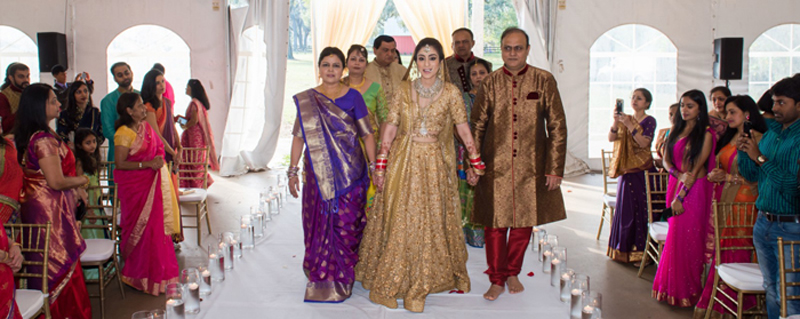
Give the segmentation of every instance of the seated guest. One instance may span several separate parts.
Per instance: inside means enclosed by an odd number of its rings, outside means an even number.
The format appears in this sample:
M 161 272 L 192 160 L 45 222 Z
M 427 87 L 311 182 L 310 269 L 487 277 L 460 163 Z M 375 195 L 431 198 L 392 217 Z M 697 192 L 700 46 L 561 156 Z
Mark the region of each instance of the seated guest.
M 161 140 L 145 119 L 148 113 L 138 93 L 125 93 L 120 96 L 117 109 L 119 116 L 115 130 L 116 164 L 114 172 L 120 202 L 121 220 L 120 251 L 125 262 L 121 271 L 122 281 L 136 289 L 156 296 L 164 292 L 168 283 L 177 282 L 179 269 L 171 238 L 180 231 L 180 226 L 177 197 L 173 191 L 172 180 L 164 161 L 164 147 Z
M 0 117 L 2 117 L 2 129 L 5 135 L 11 134 L 15 124 L 15 119 L 19 104 L 22 90 L 30 84 L 30 70 L 25 64 L 19 63 L 12 63 L 7 67 L 5 81 L 0 88 Z
M 669 229 L 653 285 L 652 296 L 660 301 L 665 300 L 672 306 L 689 307 L 696 305 L 702 291 L 701 277 L 704 270 L 704 263 L 710 262 L 711 249 L 707 250 L 704 244 L 710 225 L 713 185 L 706 179 L 707 172 L 714 168 L 714 159 L 712 153 L 716 145 L 716 136 L 713 130 L 708 127 L 708 114 L 706 100 L 704 94 L 697 90 L 689 90 L 681 96 L 680 116 L 675 116 L 675 123 L 665 144 L 664 167 L 670 175 L 667 191 L 667 205 L 673 212 L 673 216 L 668 219 Z
M 647 198 L 645 178 L 645 172 L 653 169 L 653 161 L 650 149 L 656 127 L 656 122 L 655 118 L 644 113 L 651 107 L 652 96 L 648 89 L 639 88 L 633 91 L 631 99 L 632 115 L 621 113 L 614 114 L 614 123 L 611 128 L 608 137 L 610 141 L 614 143 L 614 155 L 609 168 L 609 177 L 619 177 L 618 183 L 616 207 L 614 212 L 607 251 L 607 256 L 616 261 L 630 263 L 641 261 L 647 238 L 648 224 Z
M 741 135 L 749 133 L 744 131 L 746 121 L 751 126 L 750 133 L 758 141 L 767 129 L 767 125 L 760 113 L 755 101 L 751 97 L 744 95 L 737 95 L 727 99 L 723 110 L 729 125 L 717 145 L 715 152 L 717 161 L 716 166 L 708 175 L 708 180 L 717 184 L 714 197 L 717 202 L 727 202 L 754 203 L 758 196 L 757 185 L 744 180 L 740 174 L 737 163 L 738 151 L 736 147 L 736 142 Z M 695 309 L 695 318 L 705 317 L 712 292 L 714 288 L 714 267 L 711 267 L 702 295 Z M 752 251 L 738 250 L 722 250 L 720 263 L 747 263 L 751 262 Z M 727 239 L 720 242 L 723 247 L 731 247 L 752 246 L 752 240 L 739 240 Z M 756 297 L 748 294 L 744 299 L 744 309 L 746 310 L 756 305 Z M 713 316 L 722 317 L 726 312 L 718 300 L 714 307 Z M 713 245 L 713 228 L 708 235 L 706 245 Z M 736 297 L 736 292 L 726 287 L 725 294 Z M 748 214 L 752 211 L 748 210 L 739 214 L 741 219 L 745 219 L 744 214 Z M 731 303 L 725 302 L 730 310 L 736 307 Z M 736 234 L 730 233 L 723 233 L 724 237 Z M 749 216 L 748 219 L 756 216 Z
M 777 238 L 782 236 L 784 240 L 796 241 L 800 239 L 800 224 L 797 219 L 800 214 L 800 191 L 798 191 L 798 160 L 800 156 L 800 87 L 800 79 L 785 78 L 776 83 L 771 89 L 773 102 L 772 111 L 775 120 L 767 120 L 768 129 L 759 142 L 752 136 L 739 135 L 737 146 L 742 155 L 737 157 L 738 167 L 741 174 L 747 181 L 758 182 L 758 197 L 755 203 L 759 213 L 753 232 L 756 251 L 763 278 L 766 295 L 767 312 L 770 319 L 777 319 L 780 315 L 779 282 L 778 263 L 785 261 L 778 260 Z M 800 300 L 788 300 L 787 305 L 788 315 L 800 314 Z M 787 281 L 800 281 L 798 273 L 786 273 Z M 800 287 L 789 287 L 787 293 L 791 295 L 800 295 Z M 797 256 L 798 252 L 786 254 L 788 264 L 790 256 Z
M 712 102 L 713 107 L 709 111 L 709 115 L 710 125 L 716 133 L 718 140 L 725 133 L 728 124 L 726 120 L 725 107 L 724 107 L 726 99 L 731 96 L 731 92 L 727 87 L 719 86 L 712 89 L 709 96 Z
M 76 81 L 72 83 L 67 91 L 66 98 L 67 104 L 63 107 L 56 125 L 56 129 L 60 138 L 66 142 L 70 143 L 74 143 L 74 132 L 79 128 L 87 128 L 92 130 L 99 138 L 98 145 L 101 145 L 105 140 L 102 133 L 102 124 L 100 110 L 94 106 L 91 97 L 89 87 L 84 81 Z
M 80 262 L 80 256 L 87 247 L 80 233 L 75 216 L 78 198 L 86 203 L 86 187 L 90 180 L 84 176 L 76 176 L 74 154 L 48 125 L 59 115 L 59 104 L 54 91 L 49 85 L 37 83 L 26 88 L 22 93 L 16 124 L 15 141 L 18 152 L 17 160 L 23 167 L 25 181 L 21 217 L 23 224 L 41 224 L 52 223 L 49 244 L 50 253 L 47 265 L 47 281 L 43 283 L 39 280 L 31 278 L 28 285 L 30 289 L 40 289 L 43 284 L 47 284 L 50 292 L 51 313 L 53 318 L 91 318 L 91 307 Z M 34 261 L 43 261 L 43 253 L 26 253 L 26 259 Z M 28 266 L 28 271 L 35 272 L 40 266 Z
M 186 124 L 181 126 L 184 130 L 181 137 L 181 144 L 183 147 L 196 148 L 201 148 L 208 147 L 207 159 L 191 159 L 185 158 L 180 162 L 193 161 L 208 161 L 211 170 L 215 171 L 219 171 L 219 164 L 215 147 L 213 133 L 208 118 L 208 111 L 210 107 L 209 101 L 202 83 L 196 79 L 190 79 L 187 84 L 186 92 L 193 100 L 187 108 L 186 117 L 178 116 L 186 119 Z M 190 179 L 188 180 L 181 180 L 181 187 L 190 188 L 198 188 L 203 186 L 201 179 Z M 198 171 L 204 169 L 200 166 L 181 165 L 187 170 Z M 186 177 L 197 177 L 202 178 L 202 172 L 188 173 L 180 173 Z M 207 187 L 214 182 L 209 173 L 207 177 L 208 182 Z
M 0 137 L 0 222 L 5 224 L 16 220 L 18 214 L 20 194 L 23 184 L 23 172 L 17 161 L 17 153 L 12 141 Z M 22 318 L 19 310 L 14 300 L 15 292 L 14 278 L 13 274 L 21 269 L 22 257 L 19 245 L 8 238 L 4 227 L 0 227 L 0 317 L 17 319 Z M 0 136 L 4 132 L 0 126 Z

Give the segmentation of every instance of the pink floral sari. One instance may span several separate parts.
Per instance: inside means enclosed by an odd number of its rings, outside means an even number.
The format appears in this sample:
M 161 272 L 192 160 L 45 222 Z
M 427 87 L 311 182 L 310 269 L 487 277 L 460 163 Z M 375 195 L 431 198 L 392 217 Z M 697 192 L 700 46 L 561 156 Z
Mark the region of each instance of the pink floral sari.
M 121 206 L 121 235 L 120 250 L 125 263 L 121 271 L 123 281 L 134 288 L 153 295 L 163 293 L 168 283 L 177 282 L 179 269 L 171 236 L 175 231 L 176 221 L 174 195 L 170 186 L 171 179 L 166 166 L 157 171 L 148 168 L 132 170 L 115 170 L 114 174 Z M 127 161 L 144 162 L 165 154 L 164 146 L 156 133 L 147 122 L 142 122 L 131 145 Z M 118 129 L 115 138 L 132 130 L 123 126 Z
M 710 218 L 712 209 L 711 204 L 713 196 L 713 184 L 704 177 L 696 181 L 686 196 L 683 205 L 685 210 L 682 214 L 669 218 L 669 231 L 654 281 L 653 286 L 652 296 L 658 300 L 666 300 L 670 305 L 684 307 L 694 306 L 698 301 L 702 293 L 703 288 L 701 280 L 705 261 L 710 259 L 714 247 L 706 248 L 706 238 L 711 227 Z M 676 170 L 683 172 L 689 169 L 682 161 L 674 159 L 683 159 L 688 139 L 682 138 L 676 142 L 672 153 L 673 161 Z M 667 193 L 667 205 L 670 206 L 682 184 L 678 179 L 670 175 Z M 714 167 L 715 158 L 712 153 L 707 161 L 707 167 L 709 171 Z M 716 146 L 716 135 L 710 127 L 707 131 L 712 133 L 712 151 Z
M 181 136 L 181 145 L 184 147 L 198 148 L 209 147 L 208 156 L 207 160 L 211 170 L 218 171 L 219 165 L 215 148 L 213 134 L 210 128 L 207 111 L 199 100 L 193 99 L 186 112 L 186 117 L 191 118 L 195 113 L 198 118 L 197 124 L 185 130 Z M 193 179 L 189 180 L 181 180 L 180 187 L 189 188 L 198 188 L 202 187 L 202 180 L 198 179 Z M 199 165 L 181 165 L 181 169 L 190 170 L 203 170 Z M 181 177 L 191 177 L 202 178 L 202 173 L 199 172 L 195 173 L 181 173 Z M 214 182 L 210 175 L 208 177 L 208 187 Z M 181 162 L 186 162 L 190 159 L 183 158 Z

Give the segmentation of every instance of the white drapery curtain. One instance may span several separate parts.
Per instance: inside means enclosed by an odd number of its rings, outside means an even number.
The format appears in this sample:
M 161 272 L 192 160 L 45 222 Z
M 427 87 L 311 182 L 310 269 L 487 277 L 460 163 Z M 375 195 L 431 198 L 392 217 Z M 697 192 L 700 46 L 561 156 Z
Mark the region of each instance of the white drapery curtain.
M 354 44 L 364 45 L 373 31 L 380 17 L 387 0 L 380 0 L 364 1 L 357 4 L 347 0 L 311 0 L 311 32 L 313 48 L 312 49 L 314 62 L 324 47 L 338 47 L 346 54 L 350 46 Z M 315 62 L 315 76 L 319 73 Z
M 243 174 L 249 171 L 266 169 L 276 150 L 282 116 L 288 48 L 289 8 L 289 0 L 250 0 L 248 6 L 230 11 L 231 45 L 231 59 L 232 71 L 233 87 L 230 107 L 222 145 L 220 175 L 227 176 Z M 247 72 L 248 64 L 239 65 L 243 59 L 242 42 L 242 34 L 251 26 L 257 26 L 268 49 L 261 52 L 248 51 L 248 54 L 254 54 L 256 58 L 263 54 L 266 69 L 263 90 L 263 103 L 245 103 L 249 100 L 245 98 L 247 84 L 235 80 L 241 77 L 241 72 Z
M 452 55 L 452 32 L 458 28 L 466 26 L 466 3 L 462 0 L 393 0 L 397 10 L 400 16 L 409 30 L 415 42 L 418 42 L 424 38 L 431 37 L 439 40 L 443 45 L 445 56 Z
M 515 0 L 514 5 L 516 10 L 520 28 L 526 31 L 529 36 L 531 48 L 528 58 L 528 62 L 534 66 L 552 72 L 558 80 L 558 65 L 552 60 L 554 47 L 554 42 L 556 30 L 557 6 L 556 1 L 544 0 Z M 575 157 L 572 153 L 568 151 L 566 158 L 564 177 L 569 177 L 582 175 L 590 172 L 590 168 L 587 163 Z M 567 105 L 563 105 L 567 111 L 571 108 Z

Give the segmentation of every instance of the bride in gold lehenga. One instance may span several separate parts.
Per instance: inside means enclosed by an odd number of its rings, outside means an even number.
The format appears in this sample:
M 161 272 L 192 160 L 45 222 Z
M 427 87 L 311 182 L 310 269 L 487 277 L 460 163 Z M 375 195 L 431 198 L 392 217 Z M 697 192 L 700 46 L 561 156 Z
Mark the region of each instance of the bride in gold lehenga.
M 359 262 L 356 267 L 356 277 L 370 293 L 369 299 L 390 308 L 397 308 L 397 299 L 403 299 L 405 309 L 415 312 L 422 312 L 427 294 L 455 289 L 467 292 L 471 289 L 466 266 L 467 254 L 461 226 L 461 215 L 454 153 L 453 126 L 466 146 L 478 175 L 484 167 L 476 151 L 467 121 L 463 99 L 458 88 L 445 79 L 442 46 L 436 39 L 425 38 L 417 46 L 405 80 L 400 86 L 391 104 L 382 134 L 381 148 L 378 157 L 374 181 L 379 190 L 373 211 L 369 217 L 360 247 Z

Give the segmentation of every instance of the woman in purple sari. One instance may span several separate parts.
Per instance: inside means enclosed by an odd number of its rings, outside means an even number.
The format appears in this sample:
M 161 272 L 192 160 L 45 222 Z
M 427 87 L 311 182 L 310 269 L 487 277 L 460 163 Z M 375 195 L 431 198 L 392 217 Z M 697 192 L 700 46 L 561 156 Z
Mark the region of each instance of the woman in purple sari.
M 115 167 L 114 174 L 120 202 L 121 220 L 120 251 L 125 262 L 121 272 L 123 281 L 134 288 L 156 296 L 163 292 L 168 283 L 177 282 L 179 268 L 171 238 L 180 233 L 180 226 L 177 199 L 168 170 L 164 163 L 164 146 L 157 134 L 146 121 L 146 109 L 139 95 L 135 93 L 125 93 L 120 96 L 117 106 L 119 117 L 115 126 Z
M 671 306 L 692 307 L 698 302 L 703 289 L 701 279 L 704 268 L 704 263 L 710 259 L 713 248 L 706 245 L 706 237 L 710 232 L 711 203 L 713 196 L 713 184 L 707 180 L 707 175 L 714 167 L 715 158 L 711 153 L 716 147 L 716 135 L 714 129 L 710 128 L 705 96 L 699 90 L 689 90 L 681 96 L 680 116 L 675 116 L 675 123 L 665 144 L 664 168 L 670 173 L 667 195 L 667 206 L 673 210 L 673 216 L 668 219 L 669 230 L 653 285 L 652 296 L 658 300 L 666 300 Z
M 342 302 L 349 298 L 355 278 L 354 268 L 358 260 L 358 250 L 366 220 L 365 212 L 366 194 L 370 182 L 368 168 L 359 140 L 363 140 L 370 163 L 369 170 L 374 169 L 375 149 L 375 140 L 369 118 L 369 112 L 360 93 L 340 83 L 344 66 L 345 56 L 338 48 L 328 47 L 321 52 L 318 63 L 322 84 L 316 88 L 307 90 L 293 97 L 298 110 L 298 115 L 294 125 L 291 164 L 288 172 L 290 192 L 296 199 L 299 189 L 298 161 L 305 148 L 303 182 L 303 203 L 302 218 L 306 250 L 302 267 L 309 281 L 306 287 L 305 302 Z

